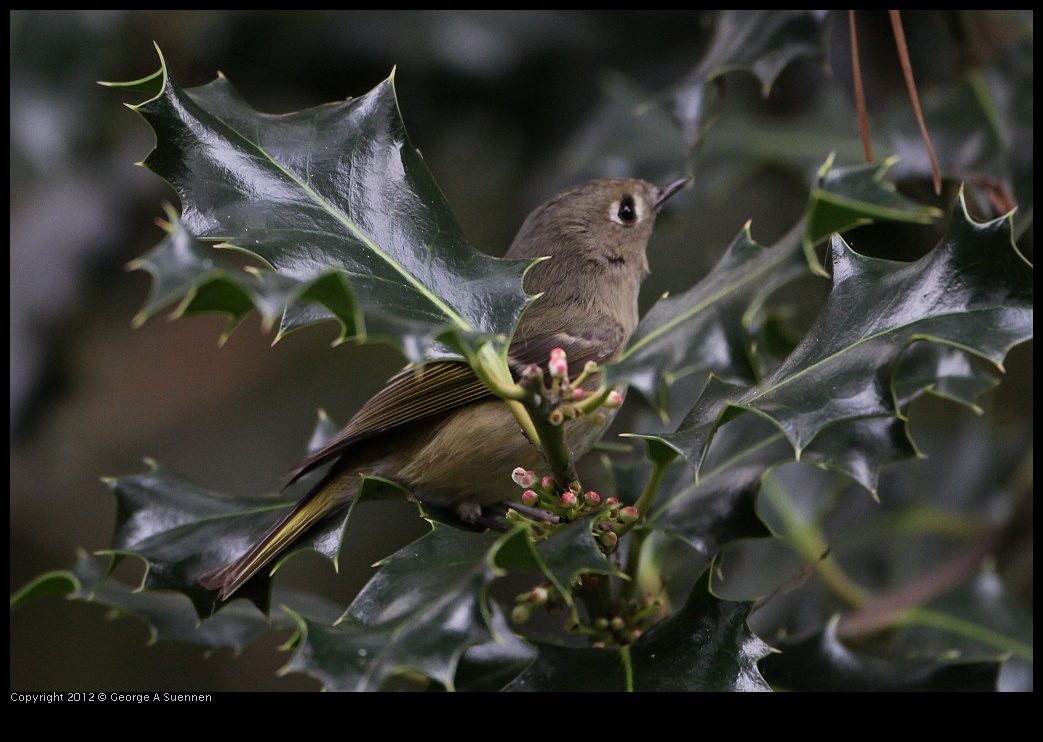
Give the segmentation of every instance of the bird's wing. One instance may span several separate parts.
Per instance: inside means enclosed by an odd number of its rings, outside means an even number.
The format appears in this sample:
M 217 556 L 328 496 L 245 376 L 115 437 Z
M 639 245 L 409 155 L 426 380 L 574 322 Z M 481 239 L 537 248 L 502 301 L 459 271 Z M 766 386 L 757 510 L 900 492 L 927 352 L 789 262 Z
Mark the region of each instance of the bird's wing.
M 460 361 L 435 361 L 419 367 L 408 366 L 392 377 L 356 414 L 339 433 L 296 465 L 287 475 L 287 485 L 292 484 L 305 474 L 343 454 L 353 445 L 381 434 L 439 416 L 461 406 L 493 396 L 467 363 Z M 509 361 L 515 373 L 532 362 L 546 368 L 551 349 L 562 348 L 567 354 L 570 376 L 578 375 L 587 361 L 603 362 L 609 359 L 620 346 L 618 325 L 607 323 L 597 330 L 578 334 L 561 332 L 548 334 L 535 339 L 516 339 L 509 351 Z M 606 348 L 612 348 L 614 353 L 607 353 Z
M 492 395 L 466 363 L 461 361 L 436 361 L 420 367 L 408 366 L 388 380 L 383 388 L 370 398 L 366 403 L 337 435 L 296 465 L 288 474 L 288 484 L 292 484 L 305 474 L 348 450 L 352 445 L 385 432 L 435 417 L 460 406 Z

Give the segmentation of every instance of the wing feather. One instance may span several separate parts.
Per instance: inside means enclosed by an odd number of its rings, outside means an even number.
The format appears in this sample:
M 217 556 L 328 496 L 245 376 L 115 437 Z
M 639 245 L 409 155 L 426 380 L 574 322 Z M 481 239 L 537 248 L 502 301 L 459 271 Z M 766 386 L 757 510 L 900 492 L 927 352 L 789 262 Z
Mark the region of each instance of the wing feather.
M 435 418 L 464 405 L 494 397 L 464 361 L 435 361 L 419 367 L 408 366 L 392 377 L 351 419 L 339 433 L 296 465 L 287 475 L 287 486 L 314 469 L 345 453 L 354 445 L 391 431 Z M 588 360 L 603 363 L 614 358 L 621 344 L 622 329 L 615 323 L 607 322 L 595 330 L 578 334 L 561 332 L 548 334 L 532 339 L 519 338 L 512 345 L 509 352 L 510 365 L 516 371 L 531 363 L 546 367 L 551 349 L 561 347 L 567 354 L 570 377 L 578 374 Z

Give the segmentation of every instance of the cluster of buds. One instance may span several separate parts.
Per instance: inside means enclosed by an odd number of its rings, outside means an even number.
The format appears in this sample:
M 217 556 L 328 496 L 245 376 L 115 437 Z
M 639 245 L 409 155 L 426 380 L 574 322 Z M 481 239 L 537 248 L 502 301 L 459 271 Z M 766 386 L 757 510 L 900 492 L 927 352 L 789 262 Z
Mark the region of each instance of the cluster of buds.
M 512 473 L 512 480 L 524 490 L 521 496 L 521 503 L 528 509 L 537 509 L 546 514 L 546 518 L 537 517 L 531 518 L 516 510 L 509 510 L 507 516 L 510 521 L 525 522 L 542 526 L 570 522 L 596 509 L 606 506 L 618 509 L 619 501 L 613 497 L 603 499 L 596 491 L 583 491 L 579 482 L 573 482 L 567 491 L 560 492 L 552 476 L 539 476 L 531 471 L 518 466 Z
M 597 521 L 593 528 L 595 536 L 605 553 L 610 554 L 615 551 L 620 537 L 628 531 L 641 516 L 640 510 L 633 506 L 620 506 L 616 498 L 608 498 L 615 501 L 608 509 L 605 516 Z
M 575 611 L 564 621 L 564 628 L 567 633 L 587 636 L 591 646 L 597 648 L 625 646 L 637 640 L 664 613 L 665 603 L 661 596 L 647 595 L 639 600 L 628 600 L 616 606 L 611 615 L 599 616 L 591 620 L 582 619 Z M 542 607 L 552 615 L 561 614 L 566 604 L 560 592 L 550 584 L 543 583 L 526 592 L 517 595 L 511 617 L 515 623 L 525 623 Z M 594 574 L 584 578 L 597 578 Z
M 553 478 L 549 476 L 540 477 L 531 470 L 518 467 L 512 473 L 512 480 L 524 490 L 521 496 L 521 502 L 526 509 L 543 511 L 547 517 L 527 515 L 515 509 L 508 510 L 507 518 L 510 522 L 526 524 L 535 535 L 544 535 L 571 521 L 597 510 L 602 513 L 593 526 L 593 534 L 607 555 L 615 550 L 619 538 L 640 518 L 641 512 L 634 506 L 623 506 L 616 497 L 603 498 L 595 491 L 583 491 L 578 482 L 573 482 L 569 490 L 559 494 Z
M 523 623 L 529 620 L 538 608 L 543 608 L 553 615 L 561 614 L 566 602 L 558 589 L 548 583 L 543 583 L 526 592 L 517 595 L 515 599 L 516 604 L 511 613 L 512 622 Z
M 655 622 L 663 611 L 665 604 L 661 597 L 648 595 L 639 601 L 629 601 L 624 605 L 620 606 L 614 615 L 600 616 L 588 622 L 579 620 L 575 616 L 566 621 L 565 630 L 574 634 L 586 634 L 592 647 L 599 648 L 625 646 L 637 640 L 651 624 Z
M 582 385 L 596 372 L 597 364 L 589 360 L 575 378 L 570 379 L 567 355 L 560 347 L 551 351 L 548 366 L 550 386 L 546 386 L 543 369 L 535 364 L 528 365 L 521 373 L 521 384 L 531 392 L 545 410 L 548 421 L 555 426 L 568 421 L 593 414 L 596 423 L 603 424 L 605 416 L 601 408 L 616 409 L 622 405 L 622 397 L 618 391 L 601 388 L 590 392 Z

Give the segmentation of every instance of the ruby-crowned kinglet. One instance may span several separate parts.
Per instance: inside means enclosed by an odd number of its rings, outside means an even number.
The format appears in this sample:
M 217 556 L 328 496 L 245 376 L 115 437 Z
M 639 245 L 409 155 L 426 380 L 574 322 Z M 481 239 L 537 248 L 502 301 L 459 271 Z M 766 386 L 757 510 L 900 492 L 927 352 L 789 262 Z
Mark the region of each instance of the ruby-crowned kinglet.
M 335 463 L 311 491 L 238 559 L 201 577 L 200 583 L 224 601 L 321 519 L 352 503 L 363 473 L 396 481 L 425 503 L 454 509 L 462 520 L 473 522 L 485 506 L 506 500 L 519 491 L 510 474 L 516 468 L 546 470 L 546 464 L 504 401 L 493 395 L 465 361 L 436 361 L 417 369 L 409 366 L 390 379 L 334 438 L 290 471 L 290 484 L 315 468 Z M 525 291 L 540 295 L 522 314 L 507 356 L 515 371 L 531 364 L 546 365 L 552 349 L 564 349 L 571 377 L 589 361 L 601 364 L 615 360 L 637 325 L 639 286 L 649 271 L 645 250 L 660 206 L 687 182 L 683 179 L 661 188 L 641 179 L 596 179 L 557 194 L 528 215 L 505 257 L 511 258 L 550 258 L 533 265 L 524 278 Z M 589 450 L 608 424 L 602 415 L 565 422 L 565 441 L 576 458 Z M 588 388 L 599 384 L 596 374 L 583 384 Z

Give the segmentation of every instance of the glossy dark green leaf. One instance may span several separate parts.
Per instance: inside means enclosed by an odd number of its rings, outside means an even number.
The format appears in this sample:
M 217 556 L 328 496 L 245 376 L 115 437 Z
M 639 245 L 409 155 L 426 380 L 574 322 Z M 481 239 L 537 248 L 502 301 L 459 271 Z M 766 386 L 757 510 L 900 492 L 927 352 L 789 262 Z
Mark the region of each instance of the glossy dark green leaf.
M 709 570 L 698 580 L 682 610 L 658 624 L 625 649 L 570 648 L 541 644 L 539 658 L 505 689 L 516 691 L 761 691 L 769 690 L 756 665 L 770 650 L 745 624 L 753 603 L 721 600 L 709 590 Z
M 496 628 L 507 626 L 501 617 L 493 619 L 499 609 L 486 598 L 489 586 L 502 572 L 495 564 L 497 550 L 505 542 L 517 537 L 515 532 L 501 536 L 489 533 L 472 534 L 434 524 L 432 532 L 380 562 L 381 568 L 349 607 L 342 622 L 332 626 L 302 619 L 296 653 L 285 670 L 306 673 L 319 679 L 330 690 L 378 690 L 394 676 L 416 672 L 452 690 L 458 664 L 466 651 L 500 641 Z M 519 659 L 517 650 L 493 657 L 509 667 L 516 665 Z
M 107 480 L 117 499 L 117 519 L 110 552 L 115 555 L 136 557 L 146 563 L 142 588 L 178 590 L 190 598 L 201 616 L 208 616 L 217 609 L 216 594 L 203 588 L 197 580 L 204 574 L 235 559 L 262 536 L 322 475 L 322 471 L 315 472 L 278 495 L 231 497 L 202 488 L 176 472 L 152 461 L 148 472 Z M 351 508 L 324 520 L 308 531 L 274 563 L 271 570 L 264 570 L 238 593 L 267 613 L 271 604 L 271 575 L 291 556 L 306 550 L 317 551 L 335 563 L 353 507 L 368 500 L 405 497 L 403 491 L 396 484 L 379 478 L 366 477 Z M 312 451 L 337 432 L 334 424 L 323 414 L 308 445 Z
M 792 447 L 780 431 L 759 417 L 743 416 L 722 429 L 698 484 L 678 481 L 667 487 L 647 521 L 647 527 L 667 534 L 686 543 L 707 558 L 712 558 L 728 545 L 738 540 L 770 537 L 772 533 L 757 512 L 757 501 L 764 479 L 773 469 L 793 461 Z M 908 439 L 904 422 L 896 419 L 866 418 L 839 423 L 830 430 L 830 435 L 814 439 L 802 456 L 803 463 L 841 472 L 860 484 L 871 493 L 876 493 L 880 467 L 916 455 L 916 449 Z
M 928 224 L 944 215 L 940 210 L 916 203 L 898 193 L 893 183 L 885 175 L 894 164 L 893 158 L 882 164 L 833 169 L 831 160 L 820 170 L 818 182 L 811 191 L 808 210 L 807 241 L 814 245 L 834 232 L 840 232 L 872 222 L 892 221 Z
M 676 433 L 665 437 L 699 470 L 717 428 L 747 410 L 770 420 L 786 434 L 798 456 L 825 428 L 845 420 L 872 417 L 903 417 L 894 393 L 894 370 L 905 348 L 917 341 L 938 342 L 969 352 L 1001 368 L 1007 350 L 1032 336 L 1032 269 L 1012 245 L 1009 218 L 978 225 L 966 214 L 962 200 L 956 206 L 947 233 L 935 249 L 915 263 L 903 264 L 864 257 L 852 251 L 838 236 L 833 239 L 833 291 L 819 319 L 788 359 L 759 386 L 739 386 L 713 378 Z
M 717 13 L 713 39 L 708 50 L 695 69 L 665 97 L 664 104 L 672 114 L 683 134 L 690 152 L 696 148 L 708 125 L 708 112 L 715 94 L 712 85 L 718 78 L 731 71 L 744 70 L 757 76 L 766 95 L 780 73 L 793 60 L 804 57 L 824 61 L 826 55 L 823 28 L 825 13 L 821 11 L 791 10 L 724 10 Z
M 739 418 L 725 429 L 700 482 L 670 487 L 647 519 L 647 527 L 661 531 L 683 541 L 707 558 L 713 558 L 722 548 L 737 540 L 769 537 L 772 533 L 757 513 L 756 502 L 765 476 L 776 467 L 793 461 L 792 447 L 779 430 L 756 417 Z M 842 472 L 872 493 L 876 492 L 880 466 L 917 454 L 901 421 L 876 418 L 867 418 L 841 423 L 832 428 L 830 434 L 813 440 L 801 459 L 805 463 Z
M 653 404 L 661 408 L 665 403 L 666 386 L 681 376 L 707 371 L 735 379 L 754 380 L 758 375 L 752 352 L 749 324 L 756 309 L 776 287 L 810 271 L 801 240 L 803 229 L 797 229 L 773 248 L 765 248 L 752 242 L 748 226 L 733 242 L 713 270 L 691 289 L 675 297 L 663 297 L 645 314 L 628 346 L 610 373 L 618 380 L 624 380 L 637 389 Z
M 182 223 L 157 250 L 133 264 L 156 275 L 157 287 L 143 314 L 158 312 L 161 302 L 186 297 L 181 311 L 218 311 L 240 318 L 247 296 L 266 318 L 284 309 L 280 333 L 333 316 L 341 321 L 343 337 L 393 341 L 413 362 L 449 352 L 437 340 L 445 331 L 470 340 L 491 335 L 507 339 L 529 299 L 521 290 L 521 277 L 529 262 L 494 259 L 475 250 L 466 242 L 450 209 L 418 152 L 411 145 L 399 112 L 392 77 L 362 97 L 281 116 L 253 111 L 224 76 L 198 89 L 181 90 L 162 59 L 160 73 L 126 86 L 155 96 L 135 108 L 156 131 L 157 145 L 144 164 L 171 183 L 182 199 Z M 198 245 L 185 247 L 191 236 L 251 254 L 271 270 L 249 271 L 214 262 Z
M 455 681 L 455 690 L 474 692 L 492 692 L 501 690 L 538 656 L 535 647 L 515 634 L 502 610 L 494 605 L 490 615 L 494 639 L 468 648 L 458 664 Z
M 1009 658 L 1024 663 L 1032 664 L 1034 624 L 1031 609 L 1013 596 L 1000 579 L 990 564 L 969 580 L 926 603 L 925 609 L 906 620 L 895 642 L 896 652 L 931 654 L 935 656 L 958 656 L 965 659 L 992 660 Z
M 767 537 L 772 534 L 757 514 L 755 507 L 760 478 L 747 479 L 748 466 L 744 469 L 740 461 L 742 454 L 734 459 L 727 462 L 717 471 L 709 473 L 702 485 L 695 485 L 691 468 L 679 460 L 665 471 L 657 497 L 646 519 L 635 530 L 649 529 L 667 534 L 672 538 L 685 543 L 704 557 L 711 559 L 727 544 L 738 539 Z M 651 467 L 647 462 L 611 465 L 611 471 L 620 500 L 629 504 L 636 502 L 651 477 Z M 777 430 L 772 428 L 768 435 L 774 434 L 775 450 L 789 452 Z M 759 444 L 755 444 L 742 455 L 753 457 Z M 733 467 L 740 470 L 733 473 Z
M 226 334 L 230 333 L 246 313 L 257 306 L 266 324 L 271 324 L 281 314 L 282 306 L 264 301 L 265 293 L 259 290 L 258 282 L 246 274 L 241 282 L 229 277 L 237 271 L 213 255 L 213 250 L 196 240 L 183 226 L 178 215 L 168 208 L 167 237 L 145 255 L 129 264 L 129 268 L 146 270 L 152 275 L 150 296 L 134 321 L 139 324 L 174 302 L 181 302 L 176 314 L 204 313 L 208 311 L 229 316 L 229 325 Z
M 197 583 L 203 574 L 232 560 L 265 533 L 271 525 L 293 505 L 293 498 L 269 496 L 231 498 L 202 488 L 173 471 L 150 461 L 150 471 L 112 479 L 108 484 L 117 498 L 117 520 L 111 548 L 113 554 L 140 558 L 146 565 L 142 588 L 179 590 L 190 598 L 201 616 L 209 615 L 216 607 L 215 596 Z M 266 608 L 270 584 L 257 591 L 250 590 L 248 596 Z
M 107 560 L 101 560 L 81 552 L 77 564 L 70 570 L 55 571 L 42 575 L 12 598 L 12 608 L 44 597 L 63 596 L 71 599 L 94 603 L 143 622 L 149 630 L 151 642 L 176 642 L 195 645 L 208 649 L 228 648 L 241 649 L 273 630 L 295 628 L 296 622 L 289 613 L 280 610 L 267 617 L 246 603 L 239 600 L 216 615 L 201 621 L 190 601 L 175 592 L 160 590 L 137 590 L 108 577 Z M 277 589 L 274 596 L 277 603 L 318 621 L 334 621 L 342 609 L 313 595 Z
M 599 574 L 620 575 L 619 571 L 605 556 L 595 541 L 590 529 L 597 516 L 596 512 L 573 522 L 536 544 L 536 550 L 544 567 L 545 573 L 564 595 L 570 594 L 572 587 L 582 574 L 590 573 Z
M 762 603 L 755 624 L 762 636 L 772 636 L 770 625 L 785 636 L 818 636 L 830 616 L 842 609 L 834 636 L 860 661 L 867 657 L 880 674 L 861 677 L 887 687 L 889 673 L 895 673 L 896 690 L 909 680 L 963 678 L 963 669 L 949 666 L 973 660 L 1002 665 L 1000 688 L 1011 690 L 1031 685 L 1032 611 L 1000 582 L 986 554 L 994 553 L 1001 562 L 1009 562 L 1003 548 L 994 551 L 996 540 L 1013 544 L 1015 532 L 1032 532 L 1022 515 L 1009 511 L 1011 500 L 1031 500 L 1031 482 L 1023 479 L 1031 452 L 1030 435 L 1003 436 L 986 421 L 963 409 L 952 409 L 958 414 L 918 419 L 917 432 L 928 454 L 888 468 L 881 477 L 878 501 L 872 502 L 841 482 L 792 465 L 779 470 L 760 508 L 790 547 L 796 547 L 813 567 L 820 556 L 807 550 L 816 540 L 825 546 L 847 579 L 867 592 L 858 609 L 837 598 L 837 583 L 824 572 L 796 580 L 790 578 L 799 568 L 776 548 L 734 550 L 726 564 L 729 580 L 743 581 L 742 574 L 778 574 L 785 588 Z M 810 669 L 793 668 L 793 675 L 815 672 Z
M 997 375 L 967 353 L 952 347 L 928 342 L 915 342 L 902 354 L 897 371 L 894 385 L 895 395 L 901 409 L 905 409 L 909 403 L 925 392 L 960 403 L 979 413 L 981 409 L 977 402 L 980 396 L 997 385 L 1000 381 Z
M 801 453 L 801 462 L 843 473 L 871 493 L 876 494 L 881 468 L 887 464 L 919 456 L 904 417 L 868 417 L 850 419 L 830 425 L 828 434 L 815 437 Z M 978 397 L 999 382 L 981 363 L 975 363 L 968 354 L 952 347 L 930 342 L 915 342 L 902 354 L 895 375 L 894 386 L 898 409 L 905 416 L 910 404 L 925 392 L 960 403 L 979 413 Z M 715 480 L 719 470 L 728 479 L 743 483 L 743 478 L 729 471 L 732 466 L 743 467 L 751 455 L 766 467 L 780 465 L 793 460 L 792 449 L 778 429 L 758 416 L 741 416 L 716 432 L 708 471 L 702 474 L 702 482 L 714 490 L 722 485 Z
M 867 417 L 849 419 L 831 425 L 826 434 L 815 437 L 801 453 L 801 461 L 818 467 L 843 473 L 874 495 L 877 493 L 880 470 L 886 464 L 915 457 L 918 452 L 910 436 L 905 420 L 897 417 Z M 782 462 L 791 461 L 793 456 L 791 448 Z
M 751 441 L 742 453 L 730 458 L 726 465 L 709 473 L 699 485 L 690 482 L 687 486 L 675 488 L 659 501 L 645 523 L 648 528 L 659 530 L 685 542 L 705 557 L 712 558 L 727 544 L 738 539 L 767 537 L 772 534 L 756 513 L 756 498 L 762 479 L 771 468 L 792 455 L 782 436 L 775 431 L 774 439 Z
M 890 691 L 952 692 L 957 691 L 995 691 L 1001 662 L 997 661 L 947 661 L 927 659 L 886 659 L 860 653 L 844 646 L 836 637 L 836 622 L 832 622 L 824 631 L 802 640 L 784 641 L 778 645 L 779 653 L 768 656 L 760 662 L 764 676 L 773 687 L 780 690 L 849 692 Z

